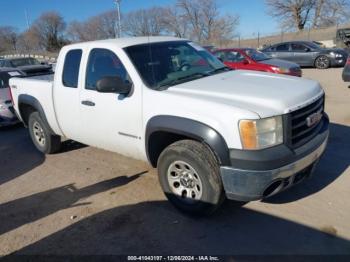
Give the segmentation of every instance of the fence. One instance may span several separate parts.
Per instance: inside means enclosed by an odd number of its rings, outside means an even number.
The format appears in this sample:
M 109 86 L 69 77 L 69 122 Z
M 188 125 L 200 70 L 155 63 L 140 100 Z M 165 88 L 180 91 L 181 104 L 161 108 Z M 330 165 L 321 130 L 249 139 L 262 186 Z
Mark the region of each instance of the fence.
M 53 54 L 47 55 L 29 54 L 16 53 L 14 54 L 7 54 L 3 55 L 3 57 L 8 58 L 19 58 L 24 57 L 22 58 L 29 57 L 35 58 L 41 61 L 52 62 L 50 63 L 55 63 L 57 59 L 57 55 Z
M 338 28 L 350 27 L 350 23 L 346 25 L 329 27 L 325 28 L 313 29 L 306 29 L 302 31 L 296 32 L 284 32 L 282 31 L 278 33 L 268 36 L 262 36 L 258 33 L 255 35 L 258 37 L 247 38 L 249 39 L 243 39 L 239 36 L 231 41 L 228 45 L 230 46 L 259 48 L 265 45 L 269 45 L 285 41 L 301 40 L 316 41 L 334 42 L 336 36 L 336 32 Z

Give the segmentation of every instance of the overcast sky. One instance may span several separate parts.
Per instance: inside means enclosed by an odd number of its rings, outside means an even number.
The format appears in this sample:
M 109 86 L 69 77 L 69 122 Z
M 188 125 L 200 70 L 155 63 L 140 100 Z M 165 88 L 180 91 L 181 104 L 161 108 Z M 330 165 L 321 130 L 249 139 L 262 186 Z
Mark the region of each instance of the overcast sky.
M 62 14 L 67 22 L 75 20 L 81 21 L 105 11 L 115 8 L 114 0 L 0 0 L 0 25 L 12 25 L 22 30 L 26 28 L 26 17 L 25 13 L 27 12 L 30 23 L 37 18 L 42 12 L 55 10 Z M 279 31 L 278 24 L 270 17 L 266 13 L 266 7 L 263 0 L 218 0 L 219 5 L 222 13 L 239 14 L 241 19 L 239 27 L 237 31 L 244 37 L 256 37 L 257 33 L 264 35 Z M 160 5 L 168 5 L 177 1 L 175 0 L 122 0 L 121 8 L 122 12 L 126 12 L 140 8 L 145 8 Z

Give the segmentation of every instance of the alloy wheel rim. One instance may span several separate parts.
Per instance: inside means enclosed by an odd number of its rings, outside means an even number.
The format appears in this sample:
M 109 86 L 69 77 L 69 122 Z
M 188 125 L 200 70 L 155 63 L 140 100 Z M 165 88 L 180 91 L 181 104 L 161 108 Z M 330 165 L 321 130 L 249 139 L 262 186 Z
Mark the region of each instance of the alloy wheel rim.
M 328 62 L 327 58 L 323 57 L 322 57 L 318 58 L 318 59 L 317 63 L 320 68 L 326 68 L 328 64 Z
M 196 170 L 192 166 L 187 163 L 183 161 L 175 161 L 170 165 L 168 169 L 167 176 L 168 181 L 171 191 L 177 196 L 185 200 L 200 200 L 203 193 L 202 182 Z
M 36 140 L 39 145 L 43 147 L 44 145 L 45 147 L 45 142 L 46 142 L 43 128 L 41 126 L 38 122 L 35 122 L 33 125 L 33 133 Z

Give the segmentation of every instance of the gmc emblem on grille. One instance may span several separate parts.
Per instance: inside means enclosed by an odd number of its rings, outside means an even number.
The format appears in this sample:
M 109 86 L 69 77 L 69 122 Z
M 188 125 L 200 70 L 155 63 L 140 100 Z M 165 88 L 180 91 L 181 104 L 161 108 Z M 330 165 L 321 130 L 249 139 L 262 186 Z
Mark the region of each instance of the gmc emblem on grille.
M 322 117 L 322 113 L 321 112 L 317 112 L 310 115 L 310 116 L 306 118 L 306 123 L 308 127 L 314 126 L 315 125 L 320 121 Z

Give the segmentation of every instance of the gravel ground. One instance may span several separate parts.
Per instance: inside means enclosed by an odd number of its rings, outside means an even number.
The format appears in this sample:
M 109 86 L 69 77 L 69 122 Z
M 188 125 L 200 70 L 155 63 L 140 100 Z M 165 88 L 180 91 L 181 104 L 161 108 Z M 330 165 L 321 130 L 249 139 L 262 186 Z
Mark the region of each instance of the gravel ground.
M 238 254 L 350 254 L 350 155 L 350 90 L 341 80 L 341 69 L 316 70 L 312 69 L 304 69 L 304 77 L 315 79 L 321 82 L 326 92 L 326 109 L 331 119 L 331 133 L 329 145 L 313 177 L 292 189 L 263 202 L 251 202 L 242 206 L 228 200 L 214 216 L 203 218 L 191 218 L 180 213 L 166 201 L 158 183 L 156 171 L 150 168 L 147 164 L 115 154 L 67 141 L 61 153 L 55 155 L 45 156 L 38 153 L 30 141 L 27 130 L 19 126 L 0 130 L 0 255 L 12 254 L 54 254 L 58 255 L 89 254 Z

